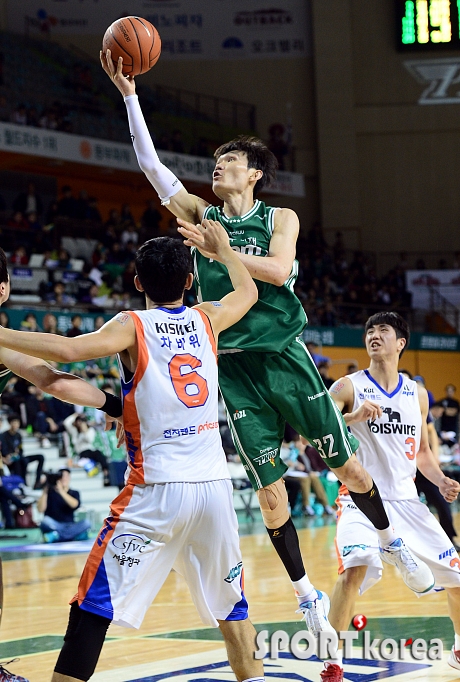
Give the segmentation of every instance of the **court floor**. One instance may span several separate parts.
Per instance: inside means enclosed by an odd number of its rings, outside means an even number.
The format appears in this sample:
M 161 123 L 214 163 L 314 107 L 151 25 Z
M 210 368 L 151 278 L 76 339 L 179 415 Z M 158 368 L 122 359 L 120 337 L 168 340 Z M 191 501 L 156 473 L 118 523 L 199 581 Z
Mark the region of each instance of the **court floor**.
M 94 678 L 95 682 L 150 682 L 175 677 L 180 682 L 228 681 L 234 678 L 226 660 L 225 650 L 218 630 L 203 627 L 196 613 L 187 588 L 181 577 L 173 571 L 150 609 L 140 630 L 131 630 L 111 626 Z M 49 682 L 68 619 L 68 602 L 74 593 L 86 556 L 84 552 L 70 552 L 70 545 L 65 552 L 36 550 L 12 552 L 3 550 L 4 610 L 0 636 L 0 662 L 17 657 L 21 659 L 6 667 L 34 682 Z M 406 649 L 402 660 L 363 660 L 361 644 L 353 650 L 353 656 L 346 666 L 345 679 L 355 682 L 390 679 L 394 682 L 405 680 L 460 681 L 460 672 L 449 667 L 445 661 L 453 641 L 452 627 L 447 615 L 446 595 L 442 592 L 419 599 L 407 589 L 393 567 L 387 565 L 381 582 L 357 601 L 356 612 L 365 615 L 368 620 L 366 628 L 372 638 L 404 640 L 441 638 L 444 646 L 443 660 L 413 660 Z M 245 591 L 250 607 L 250 616 L 257 630 L 284 630 L 290 634 L 302 629 L 292 589 L 281 564 L 260 524 L 252 526 L 243 522 L 241 542 L 245 569 Z M 336 561 L 333 541 L 335 524 L 326 520 L 312 523 L 301 521 L 299 533 L 303 555 L 313 584 L 330 593 L 336 579 Z M 317 659 L 300 660 L 283 651 L 278 658 L 265 660 L 266 678 L 317 682 L 322 665 Z

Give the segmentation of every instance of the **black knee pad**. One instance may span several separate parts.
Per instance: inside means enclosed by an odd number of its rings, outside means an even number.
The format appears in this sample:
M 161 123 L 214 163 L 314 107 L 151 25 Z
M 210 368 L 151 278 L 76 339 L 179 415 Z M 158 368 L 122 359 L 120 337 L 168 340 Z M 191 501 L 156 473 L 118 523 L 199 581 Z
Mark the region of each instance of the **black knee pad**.
M 94 673 L 111 619 L 89 612 L 80 608 L 76 601 L 71 606 L 68 625 L 64 640 L 64 644 L 59 655 L 55 668 L 55 672 L 87 682 Z

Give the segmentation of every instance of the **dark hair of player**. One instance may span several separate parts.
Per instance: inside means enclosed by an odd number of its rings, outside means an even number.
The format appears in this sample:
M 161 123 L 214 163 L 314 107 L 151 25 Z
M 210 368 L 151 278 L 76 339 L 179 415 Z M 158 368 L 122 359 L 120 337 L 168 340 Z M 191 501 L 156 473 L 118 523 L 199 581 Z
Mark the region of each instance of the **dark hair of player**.
M 248 168 L 252 168 L 263 171 L 263 177 L 257 181 L 254 188 L 254 196 L 263 188 L 270 185 L 275 179 L 278 166 L 278 162 L 274 154 L 268 148 L 263 141 L 256 137 L 241 135 L 222 145 L 215 151 L 214 156 L 216 160 L 221 156 L 232 151 L 237 151 L 246 153 L 248 160 Z
M 0 250 L 0 283 L 7 283 L 9 280 L 9 276 L 7 264 L 7 259 L 5 253 L 1 247 Z
M 403 338 L 407 341 L 403 349 L 400 353 L 399 357 L 401 357 L 405 349 L 408 347 L 410 339 L 410 331 L 409 326 L 402 316 L 395 312 L 381 312 L 373 315 L 367 320 L 365 327 L 365 334 L 367 334 L 369 328 L 379 325 L 387 325 L 392 327 L 395 331 L 397 339 Z
M 159 304 L 172 302 L 182 298 L 188 274 L 193 271 L 193 263 L 189 249 L 179 239 L 168 237 L 158 237 L 145 242 L 137 251 L 135 257 L 136 271 L 143 289 L 151 301 Z

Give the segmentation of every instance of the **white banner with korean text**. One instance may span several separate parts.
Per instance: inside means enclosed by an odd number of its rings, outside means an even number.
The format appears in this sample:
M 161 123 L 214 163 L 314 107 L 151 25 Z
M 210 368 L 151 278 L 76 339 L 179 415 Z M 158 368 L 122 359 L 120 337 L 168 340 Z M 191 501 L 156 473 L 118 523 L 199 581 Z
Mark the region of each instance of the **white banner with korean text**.
M 19 153 L 124 170 L 140 172 L 135 153 L 130 144 L 85 137 L 38 128 L 5 123 L 0 123 L 0 151 Z M 158 150 L 158 154 L 163 163 L 169 168 L 182 180 L 211 184 L 215 164 L 214 159 Z M 301 197 L 305 196 L 304 178 L 302 174 L 280 171 L 274 185 L 267 190 L 268 194 Z
M 309 0 L 180 0 L 75 0 L 7 0 L 6 18 L 8 30 L 18 33 L 49 36 L 67 34 L 103 35 L 108 25 L 117 19 L 128 14 L 143 17 L 156 26 L 162 39 L 162 59 L 181 59 L 282 58 L 303 57 L 312 53 L 309 26 Z

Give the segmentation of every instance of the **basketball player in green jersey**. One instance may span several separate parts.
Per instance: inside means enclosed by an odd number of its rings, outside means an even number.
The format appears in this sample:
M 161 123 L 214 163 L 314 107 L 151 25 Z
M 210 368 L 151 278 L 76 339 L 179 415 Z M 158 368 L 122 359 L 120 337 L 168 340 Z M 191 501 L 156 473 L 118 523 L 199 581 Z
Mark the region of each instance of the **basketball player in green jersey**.
M 232 289 L 228 273 L 206 241 L 206 227 L 216 220 L 228 231 L 232 246 L 256 282 L 260 298 L 245 318 L 219 337 L 219 381 L 236 447 L 258 497 L 264 522 L 275 549 L 286 567 L 308 626 L 312 632 L 332 629 L 328 621 L 329 600 L 325 594 L 315 590 L 305 572 L 296 531 L 289 514 L 287 496 L 282 476 L 287 467 L 280 460 L 280 448 L 286 421 L 310 441 L 348 489 L 356 505 L 377 528 L 382 546 L 388 547 L 398 539 L 391 527 L 376 486 L 354 455 L 358 442 L 347 430 L 341 414 L 330 397 L 300 336 L 306 324 L 305 314 L 293 291 L 297 270 L 295 255 L 299 226 L 297 215 L 290 209 L 268 207 L 253 196 L 274 179 L 277 165 L 275 157 L 261 141 L 255 138 L 241 137 L 222 146 L 215 153 L 216 161 L 212 189 L 224 207 L 211 206 L 199 197 L 189 194 L 174 174 L 161 163 L 145 123 L 135 90 L 134 78 L 122 75 L 122 58 L 115 66 L 109 50 L 101 56 L 101 65 L 125 98 L 132 140 L 139 164 L 164 204 L 178 218 L 180 232 L 194 249 L 195 275 L 201 300 L 215 301 Z M 405 563 L 406 555 L 396 548 L 393 554 L 407 584 L 417 592 L 422 592 L 434 583 L 430 569 L 422 563 Z

